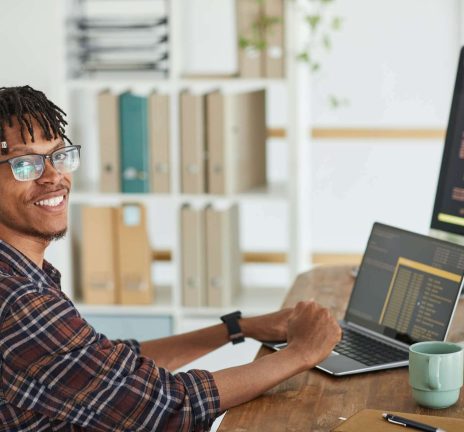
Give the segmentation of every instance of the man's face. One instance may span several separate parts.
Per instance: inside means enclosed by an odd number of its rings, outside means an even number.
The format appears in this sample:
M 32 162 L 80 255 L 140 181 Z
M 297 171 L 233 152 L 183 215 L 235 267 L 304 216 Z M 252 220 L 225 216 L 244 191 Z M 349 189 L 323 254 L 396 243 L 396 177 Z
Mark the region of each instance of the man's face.
M 38 180 L 28 181 L 18 181 L 14 177 L 9 164 L 0 164 L 0 233 L 6 230 L 11 234 L 47 241 L 60 238 L 66 233 L 67 222 L 68 197 L 71 186 L 71 175 L 60 173 L 54 169 L 49 160 L 47 160 L 43 175 Z M 31 153 L 42 154 L 47 154 L 64 145 L 62 138 L 53 139 L 49 141 L 42 137 L 42 131 L 38 123 L 33 123 L 34 128 L 35 142 L 31 141 L 29 134 L 25 130 L 26 146 L 22 141 L 19 124 L 15 121 L 12 128 L 5 127 L 5 137 L 8 144 L 8 155 L 0 155 L 0 161 Z

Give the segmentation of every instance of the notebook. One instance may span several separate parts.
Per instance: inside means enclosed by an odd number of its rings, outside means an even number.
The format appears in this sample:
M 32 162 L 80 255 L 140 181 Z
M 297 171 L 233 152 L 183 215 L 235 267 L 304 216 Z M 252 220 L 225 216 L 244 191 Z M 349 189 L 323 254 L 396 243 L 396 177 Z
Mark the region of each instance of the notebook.
M 406 366 L 408 363 L 409 345 L 416 342 L 430 340 L 445 340 L 447 335 L 458 300 L 462 285 L 462 275 L 464 271 L 464 247 L 462 246 L 379 223 L 374 223 L 349 301 L 344 319 L 340 323 L 343 330 L 343 337 L 330 356 L 315 367 L 332 375 L 345 375 Z M 276 350 L 285 348 L 286 344 L 272 343 L 264 344 Z
M 405 429 L 392 424 L 383 419 L 382 414 L 386 411 L 367 409 L 363 409 L 347 419 L 330 431 L 333 432 L 358 432 L 362 431 L 377 432 L 392 432 Z M 464 419 L 434 416 L 388 411 L 390 413 L 445 430 L 447 432 L 462 432 L 464 429 Z M 412 431 L 416 429 L 406 428 Z

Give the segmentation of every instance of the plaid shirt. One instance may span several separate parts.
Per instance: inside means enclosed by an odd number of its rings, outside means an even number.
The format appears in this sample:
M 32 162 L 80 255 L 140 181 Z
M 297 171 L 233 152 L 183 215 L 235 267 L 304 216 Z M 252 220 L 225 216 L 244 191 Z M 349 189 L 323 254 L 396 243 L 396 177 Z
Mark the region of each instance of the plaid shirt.
M 208 430 L 219 413 L 219 394 L 212 376 L 208 371 L 195 370 L 174 375 L 162 368 L 158 368 L 153 360 L 140 355 L 139 344 L 135 341 L 111 341 L 91 327 L 80 315 L 72 303 L 60 289 L 60 273 L 45 260 L 42 270 L 13 247 L 0 240 L 0 427 L 0 431 L 200 431 Z

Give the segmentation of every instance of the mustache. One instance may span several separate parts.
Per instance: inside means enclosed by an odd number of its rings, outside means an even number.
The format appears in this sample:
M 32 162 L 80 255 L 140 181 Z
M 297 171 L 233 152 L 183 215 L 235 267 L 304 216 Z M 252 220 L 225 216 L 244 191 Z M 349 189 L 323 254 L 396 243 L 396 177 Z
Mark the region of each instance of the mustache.
M 45 195 L 51 194 L 53 193 L 65 191 L 68 196 L 70 191 L 70 186 L 63 183 L 58 184 L 60 185 L 55 185 L 52 187 L 48 187 L 44 186 L 40 188 L 40 191 L 36 191 L 38 192 L 32 196 L 28 201 L 34 203 L 38 201 L 39 199 Z

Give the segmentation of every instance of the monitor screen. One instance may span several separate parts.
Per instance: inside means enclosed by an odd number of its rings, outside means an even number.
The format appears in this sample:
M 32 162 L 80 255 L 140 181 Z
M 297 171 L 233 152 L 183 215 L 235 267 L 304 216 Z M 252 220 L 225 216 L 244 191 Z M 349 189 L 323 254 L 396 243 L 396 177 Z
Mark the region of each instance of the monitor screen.
M 444 339 L 459 295 L 464 267 L 464 247 L 459 245 L 381 224 L 376 223 L 372 230 L 346 313 L 345 320 L 357 324 L 384 335 L 409 344 L 419 341 Z
M 436 196 L 431 224 L 432 234 L 437 230 L 446 233 L 455 234 L 464 236 L 464 46 L 461 50 L 449 119 Z M 452 236 L 447 238 L 461 243 L 460 239 L 456 239 Z

